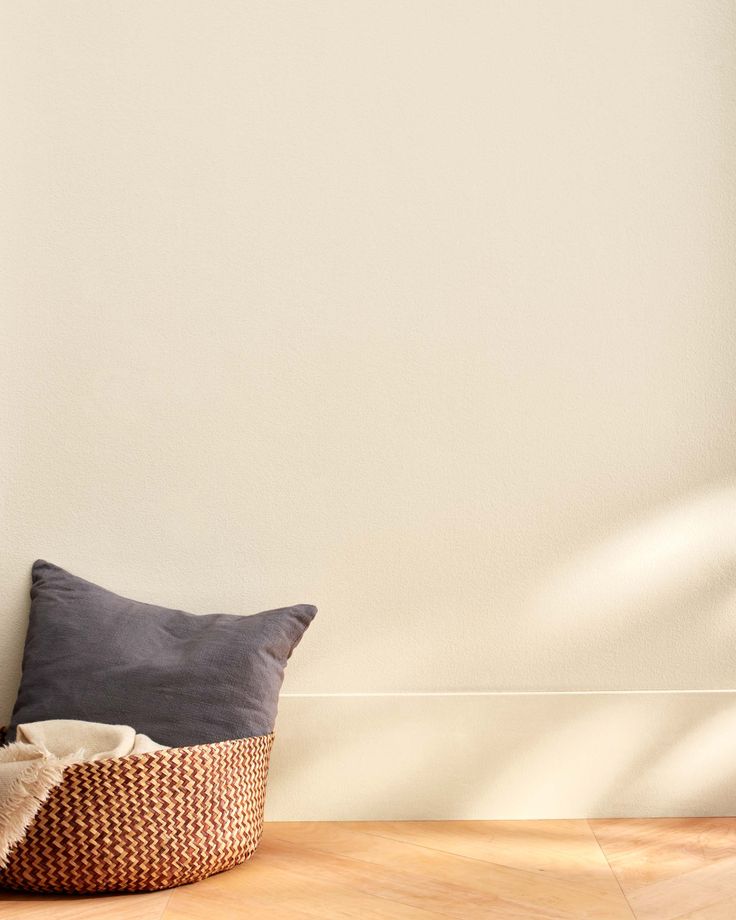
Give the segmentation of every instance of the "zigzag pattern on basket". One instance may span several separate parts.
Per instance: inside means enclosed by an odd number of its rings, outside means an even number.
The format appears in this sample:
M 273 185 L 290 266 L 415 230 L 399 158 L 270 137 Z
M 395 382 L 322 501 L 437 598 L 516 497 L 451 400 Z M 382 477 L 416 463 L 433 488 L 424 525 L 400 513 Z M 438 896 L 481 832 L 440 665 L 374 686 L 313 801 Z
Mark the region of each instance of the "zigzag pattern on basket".
M 65 770 L 62 783 L 55 787 L 37 814 L 24 839 L 12 851 L 8 865 L 0 874 L 0 886 L 20 890 L 43 892 L 151 891 L 189 883 L 240 864 L 254 853 L 262 832 L 267 774 L 273 734 L 262 736 L 72 765 Z

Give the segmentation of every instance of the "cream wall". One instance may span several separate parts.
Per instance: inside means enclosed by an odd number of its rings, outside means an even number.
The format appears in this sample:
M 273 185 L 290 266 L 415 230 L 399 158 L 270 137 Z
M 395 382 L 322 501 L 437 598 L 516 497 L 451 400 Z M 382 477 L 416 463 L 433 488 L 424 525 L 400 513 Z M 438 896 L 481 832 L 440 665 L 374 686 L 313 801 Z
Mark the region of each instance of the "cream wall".
M 40 555 L 124 594 L 197 611 L 251 611 L 302 600 L 320 605 L 320 615 L 289 667 L 271 795 L 271 817 L 410 817 L 736 811 L 731 749 L 695 744 L 701 733 L 736 718 L 735 697 L 704 692 L 736 687 L 736 335 L 734 247 L 736 32 L 733 3 L 714 0 L 379 2 L 3 0 L 0 4 L 2 407 L 1 703 L 7 713 L 17 684 L 30 562 Z M 611 745 L 606 770 L 586 783 L 569 781 L 601 745 Z

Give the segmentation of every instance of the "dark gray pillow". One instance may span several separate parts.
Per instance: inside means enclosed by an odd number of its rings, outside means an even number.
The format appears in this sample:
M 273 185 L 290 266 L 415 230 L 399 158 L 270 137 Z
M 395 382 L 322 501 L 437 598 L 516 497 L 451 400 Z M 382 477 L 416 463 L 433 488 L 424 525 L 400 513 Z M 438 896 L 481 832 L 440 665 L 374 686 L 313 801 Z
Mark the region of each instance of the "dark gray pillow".
M 287 660 L 317 612 L 313 605 L 298 605 L 247 616 L 220 614 L 196 615 L 126 599 L 40 559 L 33 564 L 30 618 L 23 659 L 22 679 L 11 722 L 11 739 L 18 724 L 60 718 L 129 725 L 160 743 L 172 746 L 185 746 L 270 733 L 274 727 L 278 698 Z

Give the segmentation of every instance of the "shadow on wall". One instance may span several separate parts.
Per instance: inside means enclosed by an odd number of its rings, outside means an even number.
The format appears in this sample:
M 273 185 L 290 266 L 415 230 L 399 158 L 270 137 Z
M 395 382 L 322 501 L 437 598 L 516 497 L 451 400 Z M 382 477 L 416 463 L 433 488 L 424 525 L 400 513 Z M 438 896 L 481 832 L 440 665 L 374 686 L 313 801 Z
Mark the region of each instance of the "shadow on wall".
M 534 632 L 536 649 L 543 650 L 545 665 L 572 682 L 557 689 L 606 689 L 620 684 L 609 679 L 616 676 L 618 649 L 637 649 L 642 657 L 642 680 L 636 689 L 712 688 L 711 676 L 698 669 L 698 638 L 708 629 L 708 646 L 719 631 L 724 635 L 723 657 L 709 663 L 718 667 L 718 673 L 734 671 L 729 686 L 736 686 L 736 659 L 731 650 L 734 638 L 736 578 L 736 486 L 720 485 L 672 503 L 626 530 L 581 553 L 541 582 L 527 597 L 515 627 L 522 633 Z M 646 661 L 655 662 L 670 654 L 682 663 L 683 683 L 677 686 L 648 683 L 658 675 L 646 671 Z M 681 645 L 683 641 L 692 643 L 690 651 Z
M 712 810 L 714 801 L 730 803 L 723 811 L 731 813 L 736 805 L 736 705 L 731 693 L 706 700 L 682 689 L 730 690 L 736 687 L 736 485 L 720 484 L 674 501 L 624 531 L 584 551 L 547 578 L 528 596 L 520 628 L 534 631 L 545 654 L 545 665 L 575 679 L 576 661 L 569 653 L 579 654 L 579 673 L 593 676 L 580 689 L 603 690 L 604 694 L 580 697 L 566 719 L 551 721 L 543 735 L 530 739 L 525 751 L 491 780 L 494 786 L 508 789 L 511 774 L 528 771 L 537 779 L 529 788 L 527 807 L 544 814 L 553 802 L 565 801 L 580 815 L 647 813 L 647 805 L 656 799 L 668 813 L 683 814 Z M 674 660 L 688 661 L 689 638 L 701 630 L 718 630 L 724 637 L 716 673 L 734 675 L 724 686 L 715 685 L 709 672 L 686 677 L 679 686 L 665 685 L 674 695 L 647 700 L 646 694 L 607 695 L 606 674 L 615 674 L 617 655 L 638 648 L 643 660 L 655 662 L 672 651 Z M 655 689 L 646 679 L 631 691 Z M 564 752 L 577 753 L 571 770 Z

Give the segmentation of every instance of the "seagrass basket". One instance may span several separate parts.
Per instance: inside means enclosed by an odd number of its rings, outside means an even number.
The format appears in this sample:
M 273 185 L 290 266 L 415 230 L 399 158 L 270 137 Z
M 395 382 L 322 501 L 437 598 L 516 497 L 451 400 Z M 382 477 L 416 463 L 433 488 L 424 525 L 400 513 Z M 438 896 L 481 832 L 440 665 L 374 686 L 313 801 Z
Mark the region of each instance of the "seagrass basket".
M 71 765 L 41 807 L 23 840 L 11 852 L 8 864 L 0 873 L 0 887 L 37 892 L 153 891 L 191 883 L 240 864 L 253 855 L 262 834 L 266 782 L 273 734 Z

